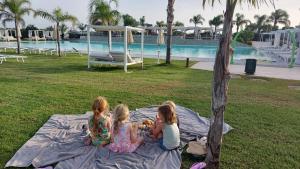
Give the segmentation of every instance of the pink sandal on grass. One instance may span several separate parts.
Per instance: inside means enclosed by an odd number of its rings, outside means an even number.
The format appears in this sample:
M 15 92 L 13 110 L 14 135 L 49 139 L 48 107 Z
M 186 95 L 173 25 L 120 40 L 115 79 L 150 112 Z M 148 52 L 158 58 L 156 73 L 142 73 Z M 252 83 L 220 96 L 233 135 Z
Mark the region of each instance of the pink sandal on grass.
M 204 169 L 206 167 L 206 163 L 204 162 L 200 162 L 198 163 L 194 163 L 191 167 L 190 169 Z

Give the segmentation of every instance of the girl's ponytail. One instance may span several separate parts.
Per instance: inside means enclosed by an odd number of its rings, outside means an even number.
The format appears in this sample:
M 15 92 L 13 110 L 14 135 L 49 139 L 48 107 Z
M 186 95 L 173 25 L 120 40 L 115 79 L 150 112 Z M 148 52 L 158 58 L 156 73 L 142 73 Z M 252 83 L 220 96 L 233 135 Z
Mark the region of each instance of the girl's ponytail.
M 127 106 L 123 104 L 121 104 L 115 107 L 117 108 L 114 109 L 113 116 L 114 121 L 113 124 L 113 132 L 114 134 L 118 134 L 120 125 L 122 121 L 126 120 L 128 118 L 129 114 L 129 110 Z

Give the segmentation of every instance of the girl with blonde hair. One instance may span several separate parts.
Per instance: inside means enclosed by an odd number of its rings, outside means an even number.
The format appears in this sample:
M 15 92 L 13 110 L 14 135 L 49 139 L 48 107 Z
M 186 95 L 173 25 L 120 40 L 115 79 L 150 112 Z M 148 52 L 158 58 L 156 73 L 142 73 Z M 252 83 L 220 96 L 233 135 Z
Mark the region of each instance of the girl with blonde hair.
M 127 153 L 134 152 L 142 142 L 143 140 L 138 135 L 138 129 L 137 125 L 135 125 L 129 122 L 129 110 L 127 106 L 123 104 L 117 105 L 113 112 L 113 122 L 112 131 L 111 144 L 109 145 L 109 149 L 114 152 L 118 152 L 122 153 L 127 152 Z

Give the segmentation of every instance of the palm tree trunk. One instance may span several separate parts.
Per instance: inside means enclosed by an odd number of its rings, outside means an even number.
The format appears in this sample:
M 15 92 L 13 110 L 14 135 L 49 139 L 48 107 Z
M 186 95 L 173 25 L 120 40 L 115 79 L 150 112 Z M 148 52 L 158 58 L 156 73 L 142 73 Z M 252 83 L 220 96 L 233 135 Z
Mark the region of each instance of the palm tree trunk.
M 58 56 L 60 57 L 61 56 L 60 45 L 60 41 L 59 28 L 59 22 L 57 22 L 57 30 L 56 28 L 57 33 L 56 42 L 57 40 L 57 44 L 58 50 L 57 48 L 58 52 Z
M 215 26 L 214 34 L 214 38 L 212 39 L 216 39 L 216 36 L 217 26 Z
M 227 101 L 227 95 L 228 85 L 230 78 L 230 74 L 228 68 L 229 63 L 230 59 L 230 44 L 232 36 L 232 32 L 233 18 L 234 11 L 237 1 L 227 0 L 226 7 L 226 11 L 224 15 L 224 21 L 223 32 L 221 38 L 219 42 L 219 46 L 216 57 L 215 61 L 213 77 L 212 88 L 212 103 L 211 107 L 212 113 L 210 128 L 208 134 L 208 141 L 207 145 L 208 151 L 206 158 L 207 167 L 205 168 L 212 169 L 218 169 L 220 166 L 221 144 L 223 125 L 224 113 Z
M 172 33 L 172 25 L 174 18 L 174 8 L 173 8 L 175 0 L 168 0 L 167 15 L 168 15 L 167 18 L 167 43 L 166 60 L 166 64 L 170 64 L 171 62 L 171 49 Z
M 238 34 L 239 30 L 239 26 L 237 24 L 237 31 L 236 31 Z
M 20 54 L 20 37 L 18 29 L 19 24 L 16 18 L 15 21 L 15 28 L 16 32 L 17 44 L 17 53 Z

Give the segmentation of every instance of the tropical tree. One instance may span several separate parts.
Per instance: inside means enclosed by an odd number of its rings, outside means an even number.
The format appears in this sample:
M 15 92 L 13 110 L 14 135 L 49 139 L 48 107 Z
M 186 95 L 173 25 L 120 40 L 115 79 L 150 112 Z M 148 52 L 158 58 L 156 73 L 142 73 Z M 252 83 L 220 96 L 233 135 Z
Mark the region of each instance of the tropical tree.
M 209 24 L 210 26 L 214 26 L 214 37 L 216 37 L 217 29 L 220 25 L 222 25 L 224 21 L 223 20 L 223 15 L 219 15 L 215 17 L 211 20 L 209 20 Z M 214 0 L 211 1 L 213 2 Z
M 174 16 L 174 6 L 175 0 L 168 0 L 167 13 L 167 36 L 166 53 L 166 64 L 170 64 L 171 62 L 171 47 L 172 37 L 173 29 L 172 31 Z
M 139 20 L 139 24 L 142 26 L 145 26 L 145 16 L 142 16 Z
M 205 18 L 204 18 L 203 18 L 200 14 L 196 15 L 191 18 L 190 18 L 189 22 L 194 24 L 196 28 L 197 24 L 201 24 L 202 26 L 203 22 L 204 20 L 205 22 Z
M 232 52 L 230 49 L 230 44 L 232 39 L 232 35 L 233 17 L 235 9 L 237 3 L 247 3 L 255 7 L 259 6 L 261 3 L 265 3 L 267 0 L 226 0 L 226 10 L 224 14 L 224 24 L 222 34 L 219 42 L 218 49 L 216 55 L 214 67 L 212 87 L 212 101 L 211 108 L 212 112 L 210 128 L 209 127 L 207 147 L 208 152 L 205 160 L 207 164 L 206 168 L 211 169 L 215 169 L 219 168 L 220 164 L 221 143 L 223 127 L 224 119 L 224 112 L 226 107 L 227 101 L 227 95 L 228 85 L 230 78 L 230 73 L 228 69 L 230 58 Z M 208 3 L 214 6 L 215 0 L 203 0 L 203 6 Z
M 91 0 L 89 4 L 89 12 L 90 10 L 89 17 L 89 21 L 91 24 L 98 25 L 98 24 L 103 25 L 115 25 L 117 24 L 120 17 L 120 13 L 116 10 L 113 10 L 111 6 L 112 1 L 113 2 L 117 5 L 116 6 L 118 5 L 118 1 L 117 0 L 109 1 L 109 3 L 103 0 Z
M 177 27 L 183 27 L 184 25 L 185 24 L 179 21 L 176 21 L 173 25 Z
M 2 22 L 5 28 L 6 23 L 9 22 L 14 22 L 16 32 L 17 44 L 17 51 L 19 55 L 20 53 L 20 29 L 21 24 L 23 26 L 25 25 L 25 21 L 23 19 L 24 15 L 29 15 L 30 12 L 33 11 L 30 6 L 31 4 L 29 0 L 3 0 L 3 2 L 0 2 L 0 19 L 2 19 Z
M 62 23 L 59 28 L 61 33 L 61 39 L 64 40 L 65 34 L 66 31 L 67 33 L 68 27 L 66 24 Z
M 123 20 L 124 22 L 124 26 L 131 26 L 135 27 L 138 26 L 139 22 L 138 24 L 138 21 L 128 14 L 124 14 L 126 15 L 122 15 Z
M 39 16 L 50 21 L 55 23 L 56 25 L 56 37 L 57 47 L 58 51 L 57 51 L 59 56 L 61 56 L 60 43 L 60 37 L 59 30 L 61 27 L 59 26 L 65 22 L 69 22 L 68 21 L 72 22 L 72 23 L 74 26 L 77 21 L 77 19 L 75 16 L 68 14 L 70 13 L 65 13 L 60 9 L 62 8 L 57 8 L 53 10 L 52 13 L 46 12 L 48 11 L 39 10 L 35 11 L 34 16 L 35 17 Z
M 156 21 L 156 26 L 159 27 L 165 27 L 166 25 L 167 24 L 163 21 Z
M 239 32 L 239 29 L 241 26 L 246 24 L 247 25 L 249 23 L 251 23 L 251 21 L 244 18 L 246 17 L 242 14 L 238 13 L 236 15 L 236 20 L 234 22 L 236 26 L 236 32 Z
M 254 18 L 256 21 L 255 26 L 256 24 L 256 33 L 258 33 L 258 34 L 267 27 L 269 26 L 265 26 L 269 24 L 268 16 L 266 15 L 260 15 L 262 16 L 258 15 L 255 15 Z
M 270 18 L 269 16 L 269 20 L 273 22 L 273 28 L 275 31 L 278 27 L 277 26 L 277 24 L 283 24 L 285 26 L 289 26 L 290 24 L 289 17 L 288 13 L 284 10 L 280 9 L 275 10 L 273 13 L 272 11 Z

